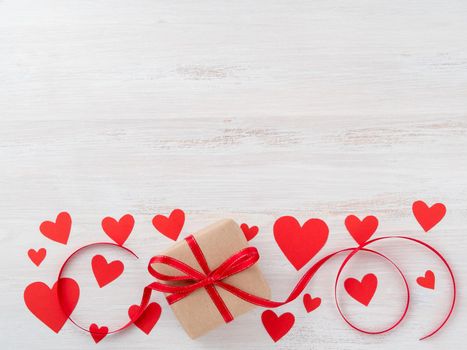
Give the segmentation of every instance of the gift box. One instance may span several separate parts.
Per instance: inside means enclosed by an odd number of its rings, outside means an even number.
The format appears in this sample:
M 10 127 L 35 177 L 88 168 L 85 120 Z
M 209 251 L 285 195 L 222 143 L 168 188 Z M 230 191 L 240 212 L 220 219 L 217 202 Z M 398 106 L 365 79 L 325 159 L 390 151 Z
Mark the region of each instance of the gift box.
M 198 337 L 219 326 L 228 322 L 221 312 L 221 308 L 216 304 L 215 299 L 212 295 L 217 293 L 233 319 L 253 309 L 256 306 L 240 298 L 221 288 L 212 285 L 197 289 L 185 297 L 171 304 L 171 308 L 188 335 L 193 339 Z M 230 219 L 225 219 L 209 226 L 193 234 L 193 238 L 210 270 L 215 270 L 230 257 L 247 247 L 248 243 L 242 231 L 237 223 Z M 222 281 L 251 294 L 264 298 L 270 299 L 270 289 L 256 263 L 244 270 L 224 278 Z M 163 255 L 176 259 L 199 271 L 204 271 L 187 240 L 182 240 L 163 253 Z M 166 265 L 155 263 L 150 267 L 165 275 L 180 276 L 184 274 L 180 271 Z M 184 282 L 174 281 L 163 281 L 169 285 L 183 285 Z

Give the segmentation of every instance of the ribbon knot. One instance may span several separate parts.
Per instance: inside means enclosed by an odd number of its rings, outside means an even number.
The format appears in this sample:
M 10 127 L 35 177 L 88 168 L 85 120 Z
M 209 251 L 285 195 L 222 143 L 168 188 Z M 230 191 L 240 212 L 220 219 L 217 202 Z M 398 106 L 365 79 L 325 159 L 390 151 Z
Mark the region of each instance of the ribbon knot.
M 206 284 L 204 285 L 210 285 L 215 284 L 218 280 L 218 278 L 216 278 L 211 275 L 212 276 L 207 276 L 204 281 L 205 281 Z
M 247 269 L 257 262 L 259 258 L 259 254 L 256 248 L 252 247 L 245 248 L 234 254 L 212 271 L 209 267 L 205 257 L 194 237 L 192 235 L 185 238 L 202 271 L 200 271 L 175 258 L 167 256 L 156 256 L 152 258 L 149 263 L 148 269 L 151 275 L 162 281 L 173 282 L 169 284 L 154 282 L 149 285 L 150 288 L 169 294 L 165 297 L 170 305 L 188 296 L 192 293 L 201 288 L 205 288 L 214 303 L 226 322 L 232 321 L 233 317 L 218 292 L 216 286 L 220 287 L 229 291 L 235 287 L 222 281 L 228 277 L 241 272 Z M 171 274 L 161 273 L 151 266 L 154 264 L 160 264 L 168 266 L 182 273 L 183 274 Z

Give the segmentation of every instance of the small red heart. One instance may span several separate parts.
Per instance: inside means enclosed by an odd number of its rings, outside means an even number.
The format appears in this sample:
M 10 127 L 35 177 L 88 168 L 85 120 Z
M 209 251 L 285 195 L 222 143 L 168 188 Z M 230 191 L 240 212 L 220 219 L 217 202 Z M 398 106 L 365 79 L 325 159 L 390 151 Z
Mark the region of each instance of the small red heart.
M 305 294 L 303 297 L 303 302 L 307 313 L 309 313 L 316 309 L 320 306 L 321 302 L 321 298 L 318 297 L 312 298 L 310 294 Z
M 262 322 L 266 330 L 275 343 L 276 342 L 286 335 L 293 326 L 295 321 L 295 318 L 293 314 L 288 312 L 281 315 L 282 316 L 277 316 L 275 312 L 271 310 L 267 310 L 262 313 Z
M 297 270 L 301 269 L 307 263 L 318 253 L 327 241 L 329 229 L 325 222 L 319 219 L 310 219 L 301 226 L 297 220 L 291 216 L 284 216 L 275 221 L 273 229 L 275 240 L 286 257 Z
M 259 228 L 257 226 L 253 226 L 249 227 L 246 223 L 242 223 L 240 226 L 247 240 L 248 241 L 249 241 L 255 237 L 258 233 L 259 232 Z
M 90 333 L 92 337 L 96 344 L 98 343 L 107 336 L 109 329 L 108 331 L 108 327 L 104 326 L 99 327 L 94 323 L 90 325 L 89 330 Z
M 361 245 L 367 241 L 375 232 L 378 226 L 378 219 L 374 216 L 368 216 L 361 220 L 355 215 L 349 215 L 345 220 L 345 225 L 347 229 L 350 234 L 359 245 Z
M 66 245 L 70 234 L 72 221 L 70 215 L 66 212 L 62 212 L 57 215 L 55 222 L 49 221 L 45 221 L 41 223 L 40 227 L 40 231 L 43 235 L 52 240 L 62 244 Z
M 422 287 L 429 289 L 435 289 L 435 277 L 434 273 L 430 270 L 427 270 L 424 276 L 421 276 L 416 279 L 416 282 Z
M 44 248 L 40 248 L 40 249 L 36 251 L 36 250 L 31 248 L 31 249 L 28 250 L 28 255 L 31 261 L 37 266 L 39 266 L 45 258 L 46 256 L 46 249 Z
M 114 241 L 119 245 L 123 245 L 131 233 L 133 229 L 135 221 L 131 214 L 127 214 L 122 216 L 118 221 L 112 217 L 107 217 L 102 220 L 102 227 L 105 233 Z
M 427 232 L 442 220 L 446 213 L 446 208 L 444 204 L 440 203 L 436 203 L 430 207 L 423 201 L 420 200 L 413 203 L 412 210 L 415 217 L 418 222 L 424 230 L 426 232 Z
M 183 227 L 185 219 L 185 213 L 180 209 L 175 209 L 170 213 L 169 217 L 162 215 L 157 215 L 153 218 L 152 222 L 154 227 L 161 233 L 167 237 L 175 241 L 178 237 Z
M 27 307 L 30 311 L 33 314 L 42 322 L 56 333 L 58 333 L 66 322 L 76 306 L 78 302 L 80 292 L 77 282 L 70 278 L 61 278 L 50 289 L 44 282 L 34 282 L 28 285 L 24 291 L 24 300 Z M 58 297 L 58 291 L 60 291 L 61 306 Z
M 161 307 L 158 303 L 154 302 L 149 304 L 139 317 L 134 322 L 133 320 L 134 325 L 148 335 L 151 331 L 158 321 L 161 315 Z M 140 305 L 133 305 L 129 308 L 128 313 L 131 319 L 138 313 L 140 309 Z
M 371 273 L 364 276 L 361 282 L 354 278 L 347 278 L 344 282 L 344 286 L 348 294 L 353 298 L 362 304 L 368 306 L 372 299 L 376 291 L 377 287 L 377 277 Z
M 97 282 L 100 288 L 101 288 L 110 283 L 116 279 L 122 274 L 124 270 L 124 266 L 122 262 L 118 260 L 113 261 L 108 264 L 104 256 L 100 255 L 95 255 L 92 259 L 91 263 L 93 272 Z

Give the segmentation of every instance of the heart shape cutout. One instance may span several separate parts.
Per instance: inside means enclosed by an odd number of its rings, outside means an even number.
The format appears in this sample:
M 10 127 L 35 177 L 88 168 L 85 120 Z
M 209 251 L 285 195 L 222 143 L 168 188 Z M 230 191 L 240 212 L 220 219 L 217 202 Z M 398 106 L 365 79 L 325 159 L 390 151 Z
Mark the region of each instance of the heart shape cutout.
M 295 321 L 295 318 L 293 314 L 288 312 L 281 315 L 282 316 L 277 316 L 275 312 L 271 310 L 267 310 L 262 313 L 261 319 L 264 326 L 266 330 L 275 343 L 288 333 L 293 326 Z
M 48 327 L 56 333 L 60 331 L 77 305 L 79 298 L 79 287 L 76 281 L 70 278 L 60 278 L 50 289 L 44 282 L 34 282 L 30 284 L 25 288 L 23 297 L 26 305 L 30 312 Z M 60 292 L 61 306 L 58 297 L 58 290 Z
M 124 266 L 122 262 L 118 260 L 113 261 L 108 263 L 104 256 L 100 255 L 95 255 L 92 259 L 91 263 L 93 272 L 97 282 L 100 288 L 101 288 L 112 282 L 116 279 L 122 274 L 124 270 Z
M 148 305 L 141 315 L 137 319 L 133 321 L 134 325 L 146 334 L 149 335 L 151 331 L 157 323 L 161 315 L 161 311 L 162 311 L 161 307 L 158 303 L 154 302 Z M 139 305 L 133 305 L 129 308 L 128 313 L 131 320 L 134 316 L 138 314 L 140 307 Z
M 378 219 L 374 216 L 368 216 L 361 220 L 357 216 L 353 215 L 349 215 L 345 220 L 345 225 L 348 231 L 355 241 L 360 245 L 366 242 L 373 235 L 376 230 L 378 226 Z
M 102 221 L 102 227 L 104 231 L 113 241 L 119 245 L 123 245 L 126 240 L 127 240 L 133 229 L 135 221 L 131 214 L 127 214 L 122 216 L 118 221 L 112 217 L 105 217 Z
M 376 291 L 377 287 L 377 277 L 371 273 L 366 275 L 362 278 L 362 282 L 354 278 L 347 278 L 344 282 L 344 287 L 347 292 L 351 297 L 365 306 L 368 306 L 372 299 Z
M 282 216 L 274 224 L 273 230 L 275 239 L 278 245 L 286 257 L 296 270 L 299 270 L 306 264 L 320 251 L 327 241 L 329 230 L 325 222 L 319 219 L 310 219 L 301 226 L 297 220 L 291 216 Z
M 434 290 L 435 288 L 435 276 L 432 270 L 426 270 L 425 275 L 417 278 L 416 281 L 420 286 L 425 288 Z
M 41 248 L 36 251 L 36 250 L 31 248 L 31 249 L 28 250 L 28 255 L 30 259 L 36 266 L 40 266 L 40 265 L 45 258 L 46 256 L 46 250 L 45 248 Z
M 57 215 L 55 222 L 51 221 L 45 221 L 41 223 L 39 228 L 41 233 L 48 238 L 59 243 L 66 245 L 70 234 L 72 221 L 70 215 L 66 212 L 62 212 Z
M 249 241 L 255 237 L 258 234 L 259 230 L 258 226 L 253 226 L 249 227 L 246 223 L 242 223 L 240 226 L 244 234 L 247 241 Z
M 308 293 L 303 296 L 303 303 L 308 314 L 318 308 L 321 304 L 321 298 L 318 297 L 312 298 L 310 294 L 308 294 Z
M 169 217 L 159 214 L 154 217 L 152 221 L 154 227 L 161 233 L 167 237 L 175 241 L 177 240 L 180 233 L 183 227 L 185 219 L 185 213 L 180 209 L 175 209 L 170 213 Z
M 108 327 L 104 326 L 99 327 L 98 325 L 94 323 L 90 325 L 89 330 L 90 333 L 92 337 L 96 344 L 98 343 L 107 336 L 109 329 L 108 331 Z
M 412 208 L 413 213 L 416 219 L 425 232 L 427 232 L 431 229 L 442 220 L 446 213 L 446 208 L 444 204 L 440 203 L 436 203 L 430 207 L 424 202 L 420 200 L 413 203 Z

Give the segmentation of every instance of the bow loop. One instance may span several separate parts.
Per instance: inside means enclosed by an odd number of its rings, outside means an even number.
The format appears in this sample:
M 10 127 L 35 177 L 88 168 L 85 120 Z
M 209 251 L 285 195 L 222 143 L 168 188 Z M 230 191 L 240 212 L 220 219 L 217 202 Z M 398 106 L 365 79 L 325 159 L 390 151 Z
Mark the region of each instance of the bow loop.
M 259 254 L 256 248 L 252 247 L 248 247 L 241 250 L 227 259 L 212 272 L 212 276 L 214 277 L 216 281 L 222 280 L 230 276 L 241 272 L 247 269 L 256 263 L 259 259 Z
M 148 267 L 148 270 L 150 274 L 159 280 L 164 281 L 197 281 L 207 277 L 203 274 L 190 266 L 179 260 L 168 256 L 160 256 L 155 256 L 150 259 Z M 159 272 L 152 266 L 157 264 L 166 265 L 179 271 L 185 274 L 183 275 L 171 275 Z

